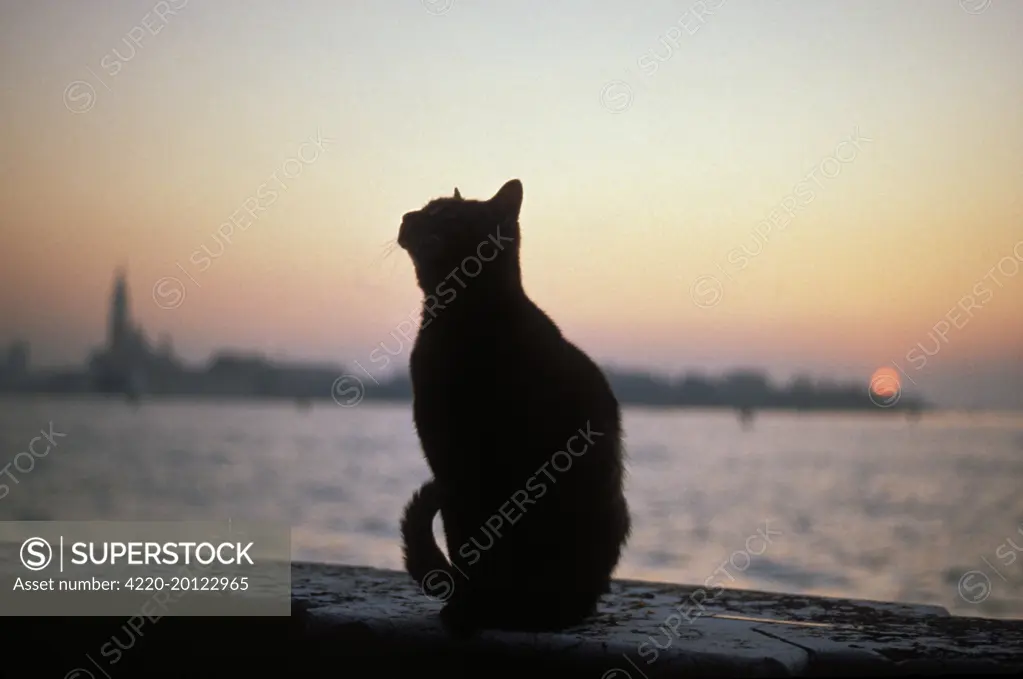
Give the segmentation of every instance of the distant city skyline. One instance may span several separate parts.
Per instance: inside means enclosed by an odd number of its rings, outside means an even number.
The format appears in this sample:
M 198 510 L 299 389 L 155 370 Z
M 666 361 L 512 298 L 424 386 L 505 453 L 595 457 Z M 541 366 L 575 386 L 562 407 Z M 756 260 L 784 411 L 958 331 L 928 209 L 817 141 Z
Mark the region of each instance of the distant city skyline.
M 303 0 L 289 5 L 257 0 L 242 6 L 174 0 L 160 6 L 113 0 L 84 12 L 76 4 L 41 0 L 0 8 L 0 52 L 12 66 L 0 78 L 4 128 L 0 191 L 5 226 L 0 234 L 0 344 L 26 339 L 34 365 L 79 365 L 106 336 L 104 313 L 113 268 L 126 264 L 136 320 L 154 338 L 169 334 L 175 354 L 200 365 L 223 346 L 298 360 L 360 363 L 370 371 L 400 369 L 410 341 L 385 369 L 369 357 L 418 307 L 420 296 L 405 252 L 383 256 L 403 213 L 458 187 L 466 198 L 487 198 L 512 176 L 523 180 L 523 267 L 526 290 L 572 340 L 603 364 L 674 374 L 752 367 L 782 380 L 799 373 L 867 382 L 877 369 L 896 365 L 904 387 L 950 406 L 1023 407 L 1023 215 L 1018 192 L 1023 141 L 1022 4 L 962 3 L 726 0 L 630 4 L 600 1 L 380 5 Z
M 382 371 L 390 364 L 403 365 L 406 345 L 415 336 L 416 324 L 410 317 L 401 324 L 394 346 L 384 343 L 370 354 L 370 362 L 381 369 L 376 376 L 357 360 L 349 364 L 275 360 L 255 352 L 225 346 L 203 365 L 188 365 L 175 356 L 166 335 L 158 345 L 150 341 L 144 328 L 135 321 L 131 306 L 131 294 L 124 267 L 117 268 L 110 295 L 105 343 L 93 350 L 83 365 L 46 370 L 31 365 L 29 345 L 23 341 L 14 342 L 0 360 L 0 395 L 30 395 L 116 396 L 137 404 L 142 400 L 169 398 L 290 399 L 302 406 L 330 399 L 342 407 L 356 407 L 364 401 L 411 402 L 413 396 L 410 378 L 405 370 Z M 663 408 L 724 408 L 736 410 L 743 424 L 749 424 L 758 410 L 780 410 L 804 412 L 872 412 L 876 414 L 905 414 L 912 417 L 933 409 L 934 403 L 903 392 L 898 373 L 889 367 L 873 373 L 867 390 L 860 383 L 803 375 L 780 385 L 762 370 L 739 368 L 717 375 L 690 373 L 677 378 L 604 366 L 605 374 L 621 405 Z
M 225 370 L 250 378 L 267 361 L 279 365 L 302 392 L 325 398 L 332 390 L 319 382 L 336 378 L 347 380 L 354 375 L 363 393 L 367 384 L 387 382 L 384 391 L 386 399 L 404 391 L 399 381 L 407 377 L 407 354 L 415 337 L 417 312 L 403 319 L 389 335 L 389 341 L 382 342 L 369 353 L 367 361 L 330 359 L 317 361 L 309 357 L 274 355 L 249 347 L 217 347 L 207 356 L 192 360 L 180 356 L 173 349 L 171 337 L 167 332 L 161 334 L 159 343 L 153 342 L 144 327 L 136 321 L 132 308 L 132 295 L 124 265 L 115 270 L 108 302 L 105 340 L 92 347 L 83 361 L 48 365 L 32 365 L 30 343 L 22 339 L 14 340 L 7 349 L 7 369 L 10 375 L 24 374 L 26 370 L 61 369 L 69 371 L 68 377 L 85 369 L 100 389 L 143 388 L 148 370 L 165 380 L 180 370 L 193 371 L 214 368 L 219 375 Z M 658 380 L 705 378 L 710 380 L 731 379 L 758 382 L 761 375 L 779 386 L 799 384 L 834 385 L 851 383 L 845 376 L 800 370 L 783 377 L 762 366 L 734 365 L 715 370 L 702 366 L 673 372 L 621 364 L 603 364 L 606 369 L 630 382 L 645 373 Z M 871 400 L 885 408 L 905 397 L 915 400 L 921 398 L 939 407 L 965 407 L 970 409 L 1019 410 L 1011 400 L 991 406 L 983 403 L 947 403 L 907 384 L 913 380 L 899 367 L 882 366 L 869 376 L 867 388 L 876 395 Z M 649 398 L 651 385 L 642 388 L 640 398 Z M 915 354 L 927 356 L 921 344 Z M 140 376 L 143 383 L 131 387 Z M 0 378 L 5 368 L 0 363 Z

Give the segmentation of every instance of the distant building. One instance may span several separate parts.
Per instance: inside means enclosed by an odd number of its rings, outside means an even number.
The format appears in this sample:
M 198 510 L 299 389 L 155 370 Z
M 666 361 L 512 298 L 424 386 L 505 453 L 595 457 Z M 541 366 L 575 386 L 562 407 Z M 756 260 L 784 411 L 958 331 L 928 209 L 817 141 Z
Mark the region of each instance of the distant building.
M 22 341 L 16 341 L 11 344 L 7 353 L 5 368 L 5 372 L 10 376 L 16 378 L 24 377 L 28 373 L 30 352 L 29 343 Z
M 682 404 L 689 405 L 707 405 L 717 403 L 720 399 L 717 386 L 713 381 L 705 377 L 697 375 L 687 375 L 679 384 L 677 401 Z
M 27 342 L 16 341 L 11 343 L 6 353 L 0 361 L 0 383 L 8 385 L 16 385 L 22 382 L 29 376 L 29 346 Z
M 730 372 L 724 376 L 721 391 L 728 402 L 740 407 L 747 407 L 766 405 L 774 394 L 767 377 L 759 371 L 747 369 Z
M 94 352 L 90 362 L 90 368 L 97 391 L 117 393 L 147 391 L 165 381 L 172 375 L 180 371 L 180 366 L 171 353 L 169 337 L 164 336 L 160 350 L 155 350 L 147 339 L 142 328 L 134 323 L 131 316 L 130 299 L 125 271 L 119 268 L 116 275 L 110 305 L 106 346 Z
M 206 390 L 210 393 L 239 393 L 263 396 L 280 396 L 313 398 L 330 396 L 334 381 L 346 371 L 342 366 L 329 364 L 283 363 L 270 360 L 259 354 L 226 351 L 215 355 L 211 359 L 205 373 Z

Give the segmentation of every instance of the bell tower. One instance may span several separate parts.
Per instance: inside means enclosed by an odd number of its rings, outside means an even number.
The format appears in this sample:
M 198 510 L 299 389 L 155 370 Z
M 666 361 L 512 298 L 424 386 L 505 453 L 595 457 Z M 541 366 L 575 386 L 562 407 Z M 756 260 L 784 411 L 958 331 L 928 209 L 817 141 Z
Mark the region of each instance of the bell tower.
M 117 270 L 111 301 L 109 320 L 108 351 L 114 353 L 123 348 L 130 333 L 129 304 L 125 267 L 121 266 Z

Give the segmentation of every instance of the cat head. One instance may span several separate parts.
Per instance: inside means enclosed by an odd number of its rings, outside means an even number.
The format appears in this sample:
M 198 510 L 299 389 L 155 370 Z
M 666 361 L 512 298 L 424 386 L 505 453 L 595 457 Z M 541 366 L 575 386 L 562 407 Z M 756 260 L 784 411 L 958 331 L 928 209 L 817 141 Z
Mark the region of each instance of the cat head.
M 465 200 L 456 188 L 453 196 L 433 199 L 424 208 L 404 214 L 399 231 L 397 243 L 407 251 L 415 267 L 417 278 L 424 294 L 438 294 L 436 287 L 447 279 L 456 293 L 460 287 L 453 279 L 459 281 L 465 289 L 475 286 L 479 288 L 505 285 L 520 286 L 519 255 L 520 234 L 518 220 L 523 194 L 522 183 L 512 178 L 489 200 Z

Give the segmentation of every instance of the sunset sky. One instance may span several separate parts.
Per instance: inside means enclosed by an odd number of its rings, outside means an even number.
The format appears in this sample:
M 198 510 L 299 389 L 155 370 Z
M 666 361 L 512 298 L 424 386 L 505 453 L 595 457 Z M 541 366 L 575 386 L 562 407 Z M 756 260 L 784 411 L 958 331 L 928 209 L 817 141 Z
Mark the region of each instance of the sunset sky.
M 861 380 L 894 361 L 925 394 L 948 403 L 1023 407 L 1023 303 L 1023 3 L 1007 0 L 756 1 L 409 0 L 380 2 L 116 0 L 95 4 L 37 0 L 5 4 L 0 13 L 0 272 L 0 342 L 27 338 L 36 364 L 77 363 L 103 339 L 114 268 L 127 265 L 134 314 L 151 336 L 169 333 L 180 356 L 195 362 L 228 345 L 293 359 L 363 362 L 420 301 L 409 260 L 401 249 L 382 259 L 403 213 L 458 187 L 466 198 L 488 198 L 510 177 L 523 180 L 523 270 L 527 290 L 573 340 L 603 363 L 676 372 L 757 365 L 784 379 L 795 371 Z M 261 210 L 235 225 L 227 245 L 216 230 L 246 205 Z

